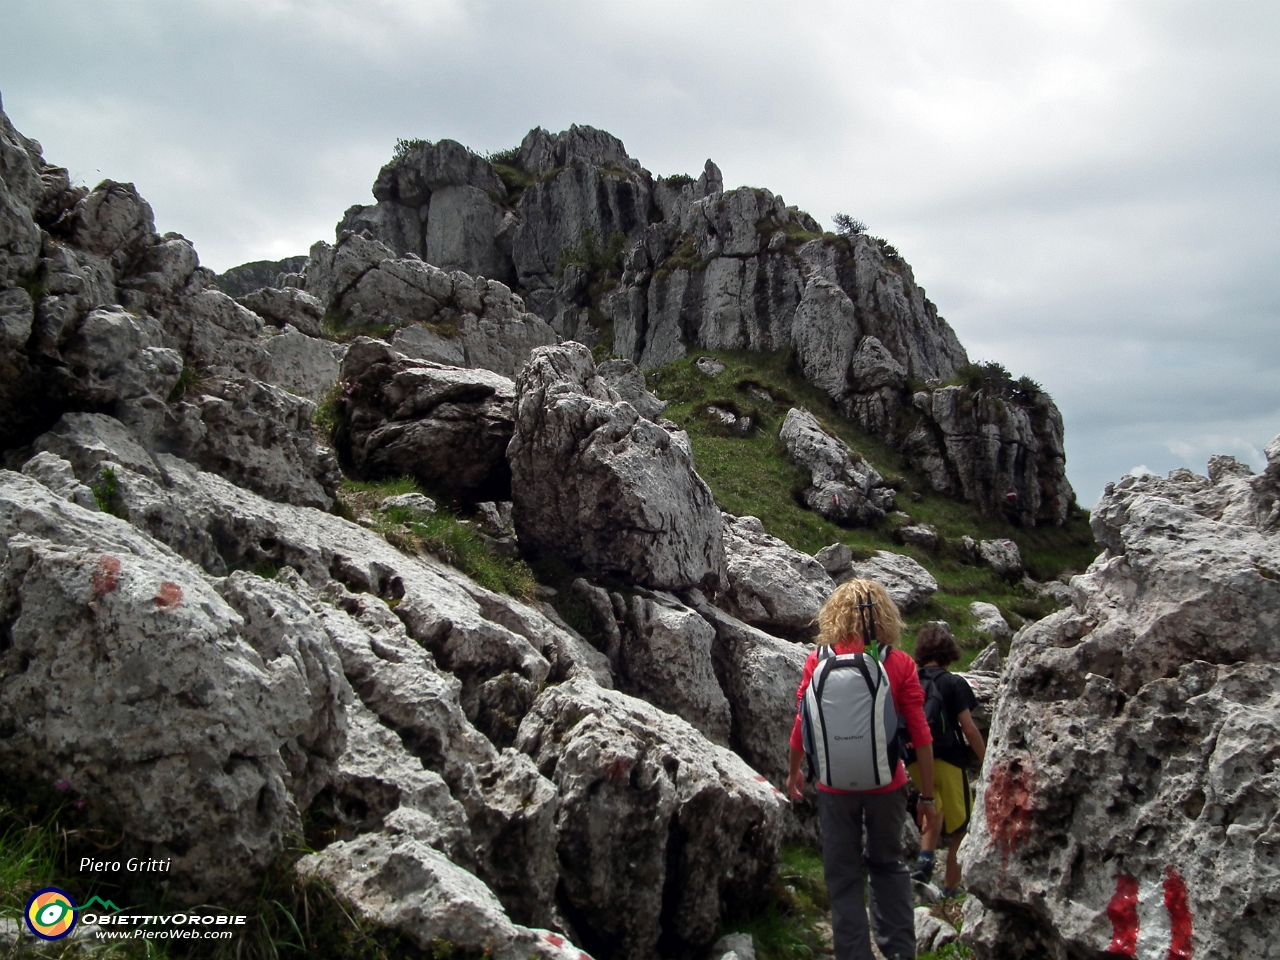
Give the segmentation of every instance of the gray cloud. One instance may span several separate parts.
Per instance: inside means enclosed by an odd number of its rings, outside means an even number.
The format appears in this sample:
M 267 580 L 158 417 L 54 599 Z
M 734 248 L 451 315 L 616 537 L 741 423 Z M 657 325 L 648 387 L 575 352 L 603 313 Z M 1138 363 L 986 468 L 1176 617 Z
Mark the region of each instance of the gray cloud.
M 1160 472 L 1226 451 L 1260 465 L 1260 450 L 1280 428 L 1280 282 L 1277 278 L 1280 142 L 1279 8 L 1267 3 L 870 3 L 652 2 L 643 4 L 301 0 L 45 0 L 0 0 L 0 89 L 12 120 L 83 180 L 132 179 L 155 207 L 159 226 L 189 235 L 212 267 L 300 252 L 325 237 L 348 204 L 365 202 L 374 176 L 398 136 L 451 137 L 482 151 L 511 146 L 534 124 L 558 130 L 576 121 L 610 129 L 655 173 L 696 172 L 708 155 L 722 165 L 728 183 L 767 186 L 820 217 L 848 210 L 895 243 L 975 358 L 994 359 L 1045 384 L 1066 416 L 1070 474 L 1087 506 L 1105 483 L 1139 463 Z

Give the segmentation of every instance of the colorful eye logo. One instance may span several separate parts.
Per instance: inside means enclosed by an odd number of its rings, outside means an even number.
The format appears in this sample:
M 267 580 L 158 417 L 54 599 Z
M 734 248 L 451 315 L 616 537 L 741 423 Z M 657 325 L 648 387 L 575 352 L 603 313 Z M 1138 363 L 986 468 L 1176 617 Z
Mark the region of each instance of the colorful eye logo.
M 46 940 L 57 940 L 67 936 L 76 924 L 76 906 L 69 894 L 57 888 L 46 888 L 37 892 L 28 902 L 25 914 L 27 925 L 36 936 Z

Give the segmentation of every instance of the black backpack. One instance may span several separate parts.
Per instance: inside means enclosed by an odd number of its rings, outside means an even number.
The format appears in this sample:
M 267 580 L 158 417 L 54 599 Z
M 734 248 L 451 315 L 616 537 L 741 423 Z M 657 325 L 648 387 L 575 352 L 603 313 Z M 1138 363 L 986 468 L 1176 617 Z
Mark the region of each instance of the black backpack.
M 940 667 L 926 667 L 917 669 L 917 676 L 924 695 L 924 712 L 933 740 L 934 757 L 961 766 L 967 763 L 967 744 L 956 721 L 947 715 L 946 703 L 936 679 L 946 671 Z M 915 760 L 914 750 L 907 750 L 908 760 Z

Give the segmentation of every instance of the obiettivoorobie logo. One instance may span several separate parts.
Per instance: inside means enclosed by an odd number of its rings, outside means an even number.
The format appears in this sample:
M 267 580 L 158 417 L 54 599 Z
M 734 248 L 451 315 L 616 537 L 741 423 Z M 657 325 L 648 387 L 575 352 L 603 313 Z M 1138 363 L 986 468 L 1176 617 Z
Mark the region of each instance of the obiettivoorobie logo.
M 26 923 L 33 934 L 45 940 L 59 940 L 69 935 L 75 927 L 77 916 L 77 907 L 71 896 L 61 889 L 50 887 L 36 892 L 28 902 L 25 914 Z

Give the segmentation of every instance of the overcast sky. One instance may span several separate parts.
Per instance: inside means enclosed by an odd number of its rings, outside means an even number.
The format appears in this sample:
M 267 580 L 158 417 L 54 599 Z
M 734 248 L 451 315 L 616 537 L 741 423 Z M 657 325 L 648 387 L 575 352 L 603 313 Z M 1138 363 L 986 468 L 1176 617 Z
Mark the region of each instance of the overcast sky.
M 974 359 L 996 360 L 1043 383 L 1065 414 L 1069 476 L 1084 507 L 1092 506 L 1106 481 L 1133 469 L 1203 468 L 1210 453 L 1230 453 L 1260 468 L 1263 446 L 1280 431 L 1280 10 L 1276 3 L 890 2 L 477 2 L 452 0 L 0 0 L 0 96 L 13 123 L 86 185 L 107 177 L 134 182 L 155 209 L 158 228 L 187 235 L 212 269 L 305 252 L 352 204 L 371 202 L 370 185 L 397 137 L 454 138 L 482 152 L 515 145 L 529 128 L 589 124 L 609 130 L 653 173 L 697 173 L 708 156 L 721 165 L 727 185 L 766 186 L 826 222 L 836 210 L 854 214 L 898 247 Z

